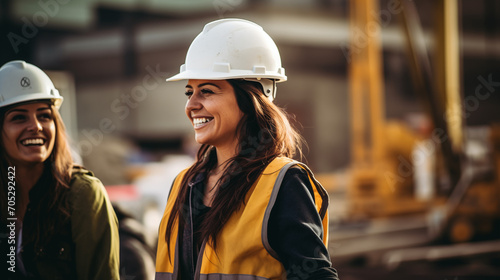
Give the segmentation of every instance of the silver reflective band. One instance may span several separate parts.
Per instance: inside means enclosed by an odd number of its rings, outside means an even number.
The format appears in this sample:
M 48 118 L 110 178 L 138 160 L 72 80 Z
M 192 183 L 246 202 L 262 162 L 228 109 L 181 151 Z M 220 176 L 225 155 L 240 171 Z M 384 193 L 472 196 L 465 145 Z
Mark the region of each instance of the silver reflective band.
M 269 280 L 269 278 L 266 278 L 252 275 L 234 274 L 201 274 L 199 280 Z
M 202 274 L 199 279 L 200 280 L 269 280 L 269 278 L 267 278 L 256 276 L 251 275 L 235 274 Z M 162 272 L 156 272 L 155 279 L 156 280 L 175 280 L 173 279 L 173 275 L 172 273 Z
M 172 273 L 164 272 L 156 272 L 155 275 L 155 280 L 173 280 L 173 275 Z

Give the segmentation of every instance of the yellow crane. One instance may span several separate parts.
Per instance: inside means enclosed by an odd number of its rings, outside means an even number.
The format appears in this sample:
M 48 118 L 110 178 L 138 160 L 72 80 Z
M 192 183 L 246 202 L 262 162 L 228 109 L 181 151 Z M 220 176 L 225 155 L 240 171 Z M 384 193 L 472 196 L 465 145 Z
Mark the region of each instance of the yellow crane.
M 347 187 L 348 201 L 348 217 L 353 220 L 366 218 L 383 217 L 412 213 L 428 213 L 431 221 L 430 230 L 437 237 L 444 237 L 454 242 L 470 241 L 476 234 L 491 234 L 500 225 L 500 194 L 499 129 L 496 125 L 489 129 L 491 136 L 487 145 L 491 145 L 492 165 L 486 168 L 479 167 L 465 156 L 464 149 L 465 142 L 460 83 L 459 31 L 458 26 L 458 2 L 453 0 L 439 0 L 434 2 L 436 15 L 435 52 L 433 64 L 429 61 L 427 49 L 414 1 L 402 1 L 401 15 L 403 28 L 408 45 L 411 70 L 416 90 L 433 124 L 433 129 L 429 136 L 436 148 L 437 168 L 446 171 L 435 175 L 449 183 L 445 185 L 433 185 L 436 195 L 429 200 L 420 200 L 416 195 L 415 170 L 421 167 L 412 165 L 412 153 L 417 143 L 423 139 L 400 122 L 390 121 L 385 119 L 384 90 L 380 37 L 381 27 L 378 23 L 378 1 L 364 0 L 352 0 L 350 7 L 350 27 L 354 36 L 351 40 L 349 63 L 350 107 L 352 146 L 351 154 L 350 179 Z M 359 34 L 367 34 L 360 40 Z
M 351 154 L 350 181 L 348 186 L 349 214 L 351 218 L 363 218 L 376 217 L 423 211 L 425 204 L 415 199 L 413 193 L 413 171 L 410 162 L 411 153 L 418 137 L 409 129 L 399 122 L 385 120 L 384 91 L 380 37 L 381 28 L 378 16 L 374 11 L 379 11 L 378 1 L 364 0 L 355 0 L 350 2 L 350 22 L 351 34 L 361 33 L 368 35 L 363 37 L 363 42 L 356 38 L 351 38 L 349 71 L 351 134 Z

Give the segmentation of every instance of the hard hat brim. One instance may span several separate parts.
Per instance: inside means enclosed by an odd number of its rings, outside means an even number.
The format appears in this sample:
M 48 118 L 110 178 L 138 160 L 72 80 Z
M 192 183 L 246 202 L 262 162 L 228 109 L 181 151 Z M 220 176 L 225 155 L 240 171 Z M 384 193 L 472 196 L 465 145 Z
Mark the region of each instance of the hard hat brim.
M 166 79 L 167 82 L 185 80 L 193 79 L 208 80 L 216 80 L 239 79 L 246 79 L 250 78 L 261 79 L 273 79 L 277 82 L 283 82 L 287 80 L 287 76 L 274 73 L 257 74 L 250 71 L 240 70 L 232 70 L 231 73 L 226 73 L 210 71 L 202 71 L 196 70 L 194 71 L 186 70 Z
M 25 96 L 27 95 L 22 95 L 14 98 L 10 98 L 7 102 L 3 103 L 2 102 L 0 107 L 12 106 L 12 105 L 38 100 L 52 100 L 56 108 L 59 109 L 63 101 L 63 97 L 62 96 L 49 98 L 48 99 L 47 94 L 42 93 L 38 93 L 36 94 L 30 94 L 29 98 Z

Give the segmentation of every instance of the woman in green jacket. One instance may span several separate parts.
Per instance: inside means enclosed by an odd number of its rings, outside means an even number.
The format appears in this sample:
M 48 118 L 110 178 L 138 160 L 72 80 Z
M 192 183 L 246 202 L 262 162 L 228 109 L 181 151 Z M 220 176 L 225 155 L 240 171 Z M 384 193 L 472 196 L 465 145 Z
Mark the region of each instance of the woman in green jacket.
M 119 279 L 119 243 L 117 219 L 102 183 L 89 171 L 74 165 L 67 142 L 64 126 L 58 110 L 63 100 L 47 75 L 37 67 L 23 61 L 11 61 L 0 68 L 0 181 L 1 221 L 0 240 L 2 270 L 1 279 Z

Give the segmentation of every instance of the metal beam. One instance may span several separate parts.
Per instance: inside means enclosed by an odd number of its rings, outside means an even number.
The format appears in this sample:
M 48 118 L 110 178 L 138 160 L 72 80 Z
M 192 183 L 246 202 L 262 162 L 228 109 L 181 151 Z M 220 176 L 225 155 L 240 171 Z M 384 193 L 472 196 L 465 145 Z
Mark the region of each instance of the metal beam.
M 424 37 L 419 18 L 414 2 L 409 0 L 403 0 L 403 10 L 401 14 L 402 25 L 407 42 L 409 54 L 410 70 L 414 80 L 416 91 L 428 112 L 434 124 L 433 139 L 437 145 L 440 145 L 444 160 L 445 165 L 448 172 L 451 189 L 457 184 L 461 174 L 460 155 L 453 150 L 450 138 L 449 127 L 445 117 L 445 111 L 444 101 L 446 97 L 443 91 L 438 91 L 436 85 L 436 77 L 433 73 L 426 47 Z
M 377 17 L 379 9 L 378 1 L 366 0 L 355 0 L 350 2 L 350 32 L 351 36 L 350 47 L 349 78 L 351 102 L 352 146 L 353 163 L 372 166 L 381 160 L 384 154 L 383 135 L 383 129 L 385 114 L 385 110 L 383 94 L 383 85 L 380 35 L 382 30 Z

